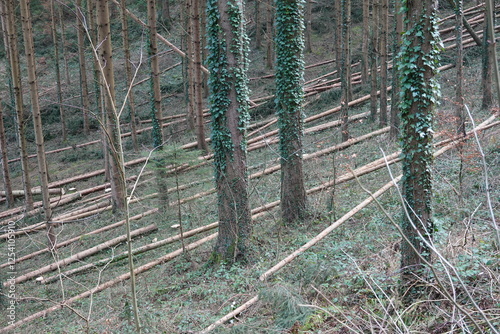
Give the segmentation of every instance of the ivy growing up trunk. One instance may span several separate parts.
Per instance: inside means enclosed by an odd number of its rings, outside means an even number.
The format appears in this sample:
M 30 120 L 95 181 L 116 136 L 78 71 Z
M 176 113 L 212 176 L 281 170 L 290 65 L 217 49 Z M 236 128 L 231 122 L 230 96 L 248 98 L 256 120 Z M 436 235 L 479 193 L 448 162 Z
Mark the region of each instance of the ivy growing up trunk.
M 401 288 L 403 300 L 407 306 L 422 297 L 427 291 L 426 280 L 430 278 L 425 263 L 431 260 L 431 248 L 429 243 L 432 239 L 434 227 L 431 215 L 432 182 L 431 173 L 431 168 L 433 161 L 432 143 L 433 131 L 433 111 L 438 99 L 440 90 L 436 77 L 439 64 L 439 54 L 442 47 L 437 26 L 436 4 L 431 0 L 403 1 L 403 10 L 405 17 L 405 30 L 398 62 L 398 69 L 400 77 L 401 100 L 400 105 L 402 134 L 403 194 L 405 201 L 405 214 L 401 225 L 404 235 L 401 250 Z
M 212 258 L 213 263 L 232 263 L 239 260 L 244 260 L 247 255 L 247 244 L 251 231 L 251 216 L 248 199 L 248 181 L 246 159 L 246 149 L 245 132 L 249 120 L 248 105 L 249 98 L 247 73 L 248 63 L 247 55 L 248 49 L 248 41 L 245 30 L 245 21 L 243 13 L 244 6 L 242 0 L 207 0 L 207 35 L 208 51 L 207 62 L 210 74 L 208 82 L 210 90 L 209 98 L 212 130 L 211 136 L 214 155 L 215 176 L 218 200 L 219 234 Z
M 304 39 L 304 0 L 276 0 L 276 35 L 275 39 L 276 57 L 276 112 L 278 117 L 281 163 L 281 202 L 282 216 L 285 223 L 293 222 L 304 218 L 306 214 L 306 194 L 304 183 L 302 160 L 303 112 L 302 104 L 303 100 L 303 83 L 304 63 L 303 59 Z

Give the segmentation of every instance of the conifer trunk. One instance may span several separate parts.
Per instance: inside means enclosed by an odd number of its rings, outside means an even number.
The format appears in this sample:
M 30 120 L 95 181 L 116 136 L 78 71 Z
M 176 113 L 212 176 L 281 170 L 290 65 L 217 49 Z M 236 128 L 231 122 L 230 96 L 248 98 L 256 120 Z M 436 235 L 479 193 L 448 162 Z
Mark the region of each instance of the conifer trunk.
M 212 256 L 212 262 L 217 263 L 223 262 L 232 263 L 241 260 L 245 260 L 248 255 L 248 243 L 251 231 L 251 216 L 248 197 L 248 178 L 247 174 L 245 133 L 249 117 L 248 110 L 248 83 L 247 74 L 248 64 L 247 55 L 248 49 L 243 11 L 244 5 L 242 0 L 225 1 L 207 0 L 207 39 L 209 52 L 207 58 L 210 74 L 209 80 L 210 94 L 210 110 L 212 118 L 212 143 L 214 151 L 214 164 L 218 203 L 219 229 L 218 238 Z
M 135 107 L 135 102 L 134 95 L 132 90 L 133 80 L 133 76 L 131 62 L 130 44 L 129 40 L 128 25 L 128 18 L 126 14 L 126 0 L 121 0 L 120 11 L 120 15 L 122 26 L 122 36 L 124 53 L 125 61 L 125 66 L 127 81 L 128 88 L 130 88 L 129 93 L 127 98 L 130 116 L 130 122 L 131 134 L 134 151 L 138 152 L 139 150 L 137 138 L 137 127 Z
M 349 103 L 351 96 L 351 87 L 350 83 L 351 77 L 350 43 L 351 7 L 351 0 L 342 0 L 341 5 L 341 59 L 340 63 L 341 89 L 342 93 L 341 98 L 341 111 L 340 116 L 342 121 L 341 130 L 342 141 L 347 141 L 349 138 L 348 122 L 349 124 Z
M 85 44 L 85 38 L 86 34 L 84 28 L 85 30 L 83 23 L 85 19 L 83 8 L 82 9 L 81 4 L 82 0 L 76 0 L 76 4 L 75 8 L 77 19 L 77 36 L 78 44 L 79 66 L 80 81 L 82 109 L 83 113 L 83 130 L 85 135 L 88 136 L 90 130 L 89 119 L 90 103 L 88 85 L 86 60 L 85 55 L 86 51 Z
M 399 112 L 399 103 L 400 99 L 399 95 L 400 89 L 398 66 L 397 65 L 392 67 L 392 82 L 390 118 L 390 138 L 394 139 L 398 136 L 399 132 L 400 121 Z M 398 55 L 400 47 L 401 36 L 403 29 L 403 24 L 402 15 L 400 11 L 401 7 L 401 2 L 398 0 L 393 0 L 394 6 L 394 15 L 395 19 L 394 22 L 393 45 L 393 55 Z
M 379 0 L 372 0 L 372 18 L 371 37 L 370 60 L 370 77 L 371 81 L 370 104 L 370 120 L 374 123 L 376 119 L 377 107 L 378 95 L 377 97 L 378 83 L 378 61 L 378 46 L 379 12 Z
M 274 63 L 273 40 L 274 33 L 273 26 L 273 8 L 274 8 L 273 4 L 273 0 L 267 0 L 266 7 L 266 33 L 267 37 L 266 48 L 266 64 L 268 69 L 273 69 Z
M 25 202 L 26 210 L 29 211 L 33 210 L 33 198 L 31 190 L 31 181 L 29 173 L 27 148 L 27 144 L 25 136 L 25 124 L 26 120 L 23 99 L 23 94 L 21 82 L 21 74 L 19 60 L 19 54 L 17 36 L 17 32 L 15 28 L 15 21 L 16 23 L 14 0 L 3 0 L 7 23 L 6 26 L 7 30 L 10 60 L 10 64 L 16 109 L 16 118 L 18 134 L 18 139 L 20 151 L 21 165 L 23 176 L 23 186 L 25 193 Z
M 6 140 L 4 124 L 3 119 L 3 109 L 2 100 L 0 97 L 0 151 L 1 155 L 0 157 L 2 165 L 2 175 L 4 184 L 6 203 L 7 201 L 7 207 L 9 208 L 13 207 L 14 203 L 14 197 L 12 192 L 12 188 L 10 176 L 10 172 L 8 160 L 7 149 L 7 144 Z
M 276 98 L 276 107 L 277 111 L 280 143 L 281 181 L 281 205 L 282 217 L 285 224 L 294 224 L 306 217 L 306 194 L 305 190 L 302 158 L 303 154 L 302 140 L 303 134 L 303 86 L 304 64 L 303 58 L 304 46 L 304 3 L 299 0 L 276 0 L 276 7 Z
M 381 0 L 380 17 L 381 21 L 380 42 L 380 109 L 379 124 L 380 128 L 387 126 L 388 115 L 387 104 L 388 106 L 387 99 L 388 73 L 388 68 L 387 64 L 388 60 L 387 44 L 388 24 L 388 18 L 389 14 L 388 7 L 388 0 Z
M 120 140 L 118 127 L 120 126 L 117 118 L 114 75 L 112 54 L 112 50 L 109 9 L 107 0 L 98 0 L 97 5 L 97 19 L 98 33 L 100 44 L 98 51 L 101 73 L 101 78 L 102 90 L 104 94 L 104 102 L 106 114 L 106 133 L 109 156 L 109 167 L 111 187 L 113 211 L 122 211 L 125 209 L 126 193 L 125 185 L 123 181 L 125 178 L 120 167 L 123 163 L 120 156 Z
M 363 84 L 368 83 L 369 54 L 368 50 L 369 44 L 369 30 L 370 14 L 369 10 L 370 0 L 364 0 L 362 7 L 363 14 L 362 33 L 362 51 L 361 58 L 362 56 L 361 63 L 361 80 Z
M 49 249 L 54 249 L 56 244 L 56 237 L 54 231 L 54 225 L 50 222 L 52 214 L 48 184 L 48 171 L 46 158 L 39 101 L 39 97 L 36 73 L 36 64 L 35 60 L 31 14 L 29 4 L 29 0 L 20 0 L 21 19 L 24 41 L 26 59 L 27 63 L 28 83 L 30 88 L 31 106 L 33 117 L 33 121 L 37 151 L 38 166 L 42 195 L 42 199 L 45 217 Z

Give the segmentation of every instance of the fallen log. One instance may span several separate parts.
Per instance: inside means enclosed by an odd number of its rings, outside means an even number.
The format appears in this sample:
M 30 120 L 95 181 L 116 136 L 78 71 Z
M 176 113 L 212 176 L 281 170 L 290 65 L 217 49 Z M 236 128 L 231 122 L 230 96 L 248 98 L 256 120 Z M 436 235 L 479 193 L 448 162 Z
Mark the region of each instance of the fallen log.
M 35 319 L 45 316 L 50 313 L 63 308 L 78 300 L 102 291 L 119 283 L 130 278 L 130 272 L 123 274 L 92 289 L 88 290 L 51 307 L 45 309 L 0 329 L 0 333 L 6 333 L 18 327 Z M 183 253 L 183 249 L 181 248 L 151 262 L 139 267 L 134 270 L 135 275 L 142 273 L 158 265 L 171 260 Z M 185 250 L 192 250 L 217 237 L 217 233 L 208 236 L 195 242 L 185 246 Z
M 132 250 L 132 255 L 136 256 L 136 255 L 155 249 L 182 239 L 190 237 L 203 232 L 208 231 L 217 227 L 219 222 L 216 222 L 211 224 L 200 227 L 171 237 L 158 241 L 142 246 Z M 74 274 L 82 272 L 94 267 L 101 266 L 124 259 L 128 257 L 128 252 L 126 251 L 117 255 L 100 260 L 96 262 L 87 264 L 83 266 L 69 270 L 42 280 L 41 279 L 41 283 L 47 284 L 59 279 L 61 277 L 67 277 Z
M 50 188 L 48 189 L 49 195 L 64 195 L 66 191 L 62 188 Z M 24 190 L 12 190 L 12 195 L 15 197 L 23 197 L 25 194 Z M 33 195 L 41 195 L 42 193 L 40 188 L 33 188 L 31 191 Z M 4 191 L 0 191 L 0 196 L 6 196 L 6 192 Z
M 80 260 L 110 247 L 114 246 L 127 240 L 127 235 L 123 235 L 113 239 L 90 248 L 75 254 L 69 257 L 50 264 L 38 269 L 22 275 L 15 278 L 14 282 L 18 284 L 48 272 L 56 270 L 63 266 L 66 266 L 72 263 Z M 134 237 L 151 232 L 158 229 L 154 223 L 145 227 L 131 231 L 130 236 Z M 5 286 L 9 283 L 5 282 L 4 285 Z
M 104 232 L 121 226 L 125 224 L 126 220 L 122 220 L 117 222 L 103 227 L 95 230 L 72 238 L 58 243 L 55 246 L 56 249 L 67 246 L 73 243 L 83 239 L 86 237 Z M 51 251 L 48 247 L 34 252 L 21 257 L 15 259 L 14 263 L 3 263 L 0 268 L 6 267 L 11 264 L 16 264 L 21 262 L 32 258 L 36 256 Z M 144 217 L 152 214 L 158 212 L 158 209 L 153 209 L 148 211 L 147 211 L 129 218 L 129 222 L 130 221 L 138 220 Z

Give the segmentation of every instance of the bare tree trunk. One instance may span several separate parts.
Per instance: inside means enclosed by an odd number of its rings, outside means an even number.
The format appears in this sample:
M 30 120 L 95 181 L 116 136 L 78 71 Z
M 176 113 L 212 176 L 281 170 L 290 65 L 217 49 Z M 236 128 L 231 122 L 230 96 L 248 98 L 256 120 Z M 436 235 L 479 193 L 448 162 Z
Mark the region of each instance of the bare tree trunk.
M 113 211 L 123 211 L 126 206 L 126 192 L 125 185 L 123 181 L 125 178 L 120 167 L 124 164 L 120 159 L 119 151 L 120 152 L 119 123 L 117 118 L 114 75 L 112 53 L 112 48 L 110 26 L 110 20 L 108 4 L 107 0 L 98 0 L 97 15 L 97 21 L 99 41 L 99 47 L 98 52 L 101 72 L 102 74 L 101 78 L 102 90 L 105 95 L 104 99 L 106 114 L 106 132 L 109 155 L 109 165 Z
M 63 57 L 65 68 L 66 82 L 67 86 L 71 84 L 70 74 L 68 62 L 67 51 L 67 45 L 65 32 L 64 15 L 64 11 L 63 6 L 65 6 L 65 4 L 60 0 L 58 0 L 58 10 L 59 24 L 61 32 L 60 34 L 61 38 Z
M 79 67 L 80 80 L 82 109 L 83 113 L 83 127 L 84 133 L 87 137 L 90 131 L 89 127 L 89 118 L 88 114 L 90 110 L 90 104 L 87 75 L 87 69 L 85 55 L 85 30 L 83 23 L 85 19 L 83 9 L 81 6 L 81 0 L 76 0 L 76 5 L 75 9 L 77 18 L 77 35 L 78 41 Z
M 62 140 L 64 143 L 67 139 L 67 134 L 66 123 L 65 112 L 62 99 L 62 90 L 60 70 L 59 55 L 59 45 L 56 26 L 56 18 L 55 13 L 54 4 L 56 0 L 50 0 L 51 25 L 52 39 L 54 47 L 54 55 L 55 70 L 57 91 L 58 101 L 58 106 L 60 113 L 61 130 L 62 136 Z
M 14 197 L 12 191 L 12 187 L 10 177 L 9 163 L 8 162 L 7 147 L 3 117 L 3 111 L 2 100 L 0 97 L 0 148 L 2 168 L 2 175 L 4 183 L 5 192 L 5 196 L 8 208 L 13 207 L 14 203 Z
M 133 76 L 131 62 L 130 45 L 129 41 L 128 26 L 128 18 L 126 14 L 126 0 L 121 0 L 120 13 L 121 20 L 122 24 L 122 36 L 124 53 L 125 61 L 125 65 L 127 80 L 127 84 L 130 90 L 127 98 L 130 115 L 130 124 L 133 147 L 135 152 L 138 152 L 139 150 L 137 139 L 137 132 L 135 112 L 135 102 L 134 95 L 132 90 L 133 80 Z
M 152 92 L 151 111 L 151 115 L 153 130 L 152 129 L 153 143 L 153 147 L 161 147 L 163 143 L 162 124 L 162 115 L 160 79 L 159 62 L 158 58 L 157 35 L 156 10 L 156 0 L 148 0 L 147 6 L 148 8 L 149 43 L 149 57 L 151 69 L 151 85 Z
M 380 44 L 380 72 L 381 70 L 380 79 L 380 110 L 379 125 L 381 128 L 386 126 L 388 117 L 387 102 L 388 71 L 387 61 L 388 61 L 387 43 L 388 25 L 388 18 L 389 14 L 388 7 L 388 0 L 381 0 L 380 17 L 381 21 Z
M 371 111 L 370 118 L 373 123 L 376 119 L 377 107 L 377 101 L 378 79 L 377 81 L 378 69 L 377 63 L 378 55 L 378 31 L 379 6 L 379 0 L 372 0 L 372 15 L 373 19 L 372 22 L 371 43 L 370 58 L 371 64 L 370 68 L 371 90 L 370 109 Z
M 491 60 L 492 48 L 491 38 L 489 35 L 489 21 L 484 19 L 483 40 L 482 65 L 482 83 L 481 81 L 482 89 L 482 108 L 485 109 L 489 108 L 493 104 L 492 81 L 492 58 Z
M 341 100 L 341 111 L 340 116 L 342 120 L 341 131 L 342 137 L 342 141 L 347 141 L 349 138 L 348 122 L 349 122 L 349 104 L 351 92 L 350 89 L 351 72 L 350 55 L 350 46 L 351 4 L 351 0 L 342 0 L 341 3 L 341 58 L 340 66 L 341 86 L 342 95 Z
M 256 33 L 255 40 L 255 48 L 259 51 L 262 46 L 262 26 L 261 19 L 260 0 L 255 0 L 255 20 L 256 30 L 255 35 Z
M 341 70 L 341 64 L 340 66 L 342 55 L 341 57 L 342 49 L 342 28 L 341 1 L 334 1 L 334 20 L 335 24 L 334 31 L 334 45 L 336 64 L 338 72 L 339 74 Z
M 194 101 L 196 121 L 196 132 L 198 148 L 204 154 L 208 153 L 208 148 L 206 140 L 203 112 L 203 100 L 202 73 L 201 68 L 202 64 L 201 55 L 202 57 L 201 48 L 200 25 L 200 8 L 199 4 L 200 0 L 193 0 L 192 13 L 193 13 L 192 20 L 192 42 L 194 57 L 193 55 L 194 93 Z
M 28 81 L 30 89 L 31 104 L 37 152 L 38 165 L 43 205 L 45 216 L 48 241 L 48 249 L 54 249 L 56 244 L 56 237 L 54 231 L 54 225 L 50 222 L 52 214 L 48 184 L 48 171 L 44 144 L 43 131 L 40 111 L 35 59 L 31 15 L 29 4 L 29 0 L 20 0 L 21 19 L 24 41 L 26 59 L 27 63 Z
M 18 133 L 18 137 L 21 159 L 21 166 L 23 174 L 23 186 L 25 193 L 25 202 L 26 210 L 29 211 L 33 210 L 33 199 L 31 189 L 31 182 L 29 173 L 27 147 L 25 135 L 25 113 L 23 103 L 23 98 L 21 80 L 21 74 L 19 60 L 19 54 L 17 38 L 17 33 L 15 27 L 15 19 L 14 0 L 3 0 L 5 13 L 7 14 L 7 30 L 11 70 L 16 107 L 16 117 Z
M 268 0 L 266 4 L 266 34 L 267 38 L 266 49 L 266 64 L 268 69 L 273 69 L 274 63 L 273 39 L 274 34 L 273 27 L 273 10 L 272 12 L 273 6 L 273 0 Z
M 457 79 L 455 97 L 455 104 L 456 130 L 457 134 L 461 135 L 465 135 L 465 121 L 464 108 L 463 85 L 463 47 L 462 43 L 463 37 L 462 29 L 463 15 L 463 5 L 462 0 L 455 0 L 456 30 L 457 58 L 456 62 L 457 74 Z
M 496 95 L 498 106 L 500 106 L 500 75 L 497 57 L 496 45 L 497 45 L 495 34 L 495 19 L 496 15 L 495 9 L 494 0 L 486 0 L 486 17 L 489 23 L 488 26 L 489 31 L 488 35 L 490 36 L 491 44 L 491 49 L 490 58 L 492 62 L 493 79 L 495 80 Z
M 313 0 L 306 0 L 306 4 L 305 25 L 305 48 L 304 52 L 309 53 L 313 52 L 312 51 L 312 12 Z
M 248 66 L 247 51 L 248 47 L 247 43 L 243 10 L 244 5 L 242 0 L 236 0 L 230 7 L 228 2 L 215 0 L 209 0 L 207 4 L 207 30 L 209 53 L 207 61 L 211 70 L 209 82 L 211 91 L 210 97 L 212 120 L 212 142 L 214 150 L 214 158 L 215 176 L 218 199 L 219 233 L 212 257 L 214 263 L 242 261 L 248 257 L 248 241 L 251 231 L 251 215 L 248 197 L 248 180 L 246 158 L 245 133 L 248 120 L 248 80 L 246 76 Z M 225 39 L 225 43 L 220 42 Z
M 368 62 L 369 54 L 368 50 L 369 44 L 369 32 L 370 12 L 369 10 L 370 0 L 364 0 L 362 7 L 363 14 L 362 37 L 362 53 L 361 58 L 362 56 L 361 63 L 361 80 L 363 84 L 368 83 L 368 76 L 369 60 Z
M 392 92 L 390 118 L 390 138 L 394 139 L 398 136 L 399 132 L 400 121 L 399 112 L 399 103 L 400 99 L 399 95 L 400 89 L 400 84 L 398 66 L 392 66 Z M 402 32 L 403 30 L 403 19 L 402 15 L 400 11 L 401 7 L 401 2 L 397 0 L 393 0 L 394 6 L 394 13 L 395 21 L 394 19 L 393 50 L 393 55 L 397 55 L 399 52 Z

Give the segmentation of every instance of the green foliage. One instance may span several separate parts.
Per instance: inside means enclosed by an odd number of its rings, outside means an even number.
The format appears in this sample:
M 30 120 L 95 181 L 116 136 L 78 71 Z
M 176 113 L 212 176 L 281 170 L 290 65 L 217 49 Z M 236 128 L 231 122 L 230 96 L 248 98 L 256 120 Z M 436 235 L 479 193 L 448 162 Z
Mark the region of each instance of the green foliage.
M 301 296 L 294 292 L 294 287 L 282 285 L 276 285 L 263 290 L 260 292 L 259 297 L 261 300 L 270 304 L 275 314 L 275 319 L 274 319 L 276 326 L 282 329 L 290 329 L 296 322 L 300 323 L 304 323 L 311 314 L 312 312 L 310 308 L 301 305 L 307 304 L 301 297 Z

